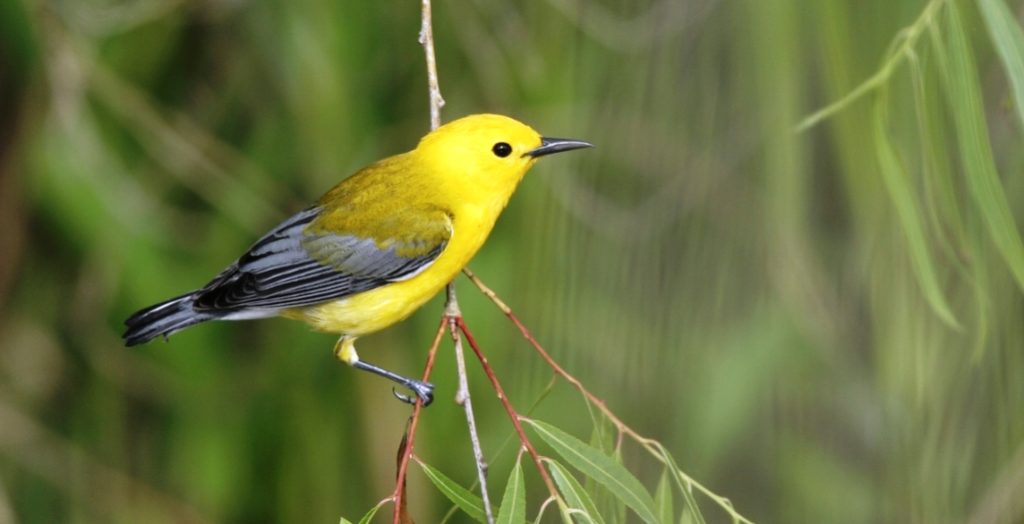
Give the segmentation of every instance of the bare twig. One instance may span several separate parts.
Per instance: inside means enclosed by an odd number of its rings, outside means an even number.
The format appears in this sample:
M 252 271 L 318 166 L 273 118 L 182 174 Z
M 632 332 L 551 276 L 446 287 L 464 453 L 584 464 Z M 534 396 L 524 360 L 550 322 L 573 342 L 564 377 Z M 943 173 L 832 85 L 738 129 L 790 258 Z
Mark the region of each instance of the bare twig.
M 417 395 L 413 412 L 404 435 L 403 441 L 404 445 L 399 458 L 395 489 L 390 498 L 394 501 L 393 524 L 400 524 L 404 507 L 405 483 L 409 460 L 413 452 L 415 435 L 422 407 L 422 399 Z M 447 323 L 447 319 L 443 318 L 439 325 L 429 351 L 422 378 L 424 382 L 428 381 L 433 368 L 437 351 Z
M 431 129 L 435 129 L 441 125 L 440 111 L 445 103 L 440 93 L 434 48 L 433 32 L 432 31 L 431 0 L 422 0 L 421 27 L 419 41 L 424 47 L 428 78 L 431 121 Z
M 428 359 L 428 367 L 424 375 L 424 382 L 428 377 L 439 342 L 446 325 L 453 340 L 459 379 L 459 385 L 456 400 L 464 409 L 475 461 L 487 522 L 493 524 L 494 520 L 493 513 L 488 494 L 486 479 L 487 467 L 479 440 L 469 391 L 463 351 L 459 330 L 462 319 L 453 282 L 446 287 L 446 300 L 444 313 Z M 430 130 L 437 129 L 441 124 L 440 111 L 444 104 L 440 91 L 435 57 L 430 0 L 421 0 L 421 26 L 419 42 L 423 45 L 427 70 L 430 108 Z M 405 436 L 405 446 L 399 458 L 399 471 L 393 496 L 395 507 L 393 515 L 393 524 L 399 524 L 405 514 L 404 499 L 406 470 L 412 453 L 416 426 L 421 408 L 421 402 L 417 400 L 414 413 Z
M 543 464 L 540 456 L 526 435 L 521 423 L 521 417 L 511 404 L 504 390 L 490 365 L 488 360 L 479 347 L 464 321 L 460 317 L 457 321 L 459 328 L 465 336 L 467 341 L 479 360 L 497 395 L 513 425 L 522 445 L 531 457 L 539 473 L 552 496 L 557 500 L 561 500 L 551 478 Z
M 878 88 L 886 83 L 903 60 L 912 58 L 914 46 L 918 38 L 933 22 L 946 0 L 931 0 L 925 7 L 918 18 L 913 24 L 905 28 L 900 32 L 887 55 L 884 63 L 878 71 L 840 99 L 804 118 L 795 128 L 796 134 L 807 130 L 835 114 L 853 102 Z
M 489 498 L 486 479 L 487 473 L 487 466 L 480 443 L 473 412 L 462 345 L 457 326 L 462 317 L 458 302 L 454 282 L 447 284 L 446 291 L 445 317 L 449 323 L 449 330 L 453 340 L 459 380 L 459 387 L 456 397 L 456 402 L 463 406 L 473 450 L 476 468 L 486 517 L 489 524 L 494 522 L 493 512 Z M 437 129 L 441 124 L 440 112 L 445 103 L 440 91 L 434 47 L 431 0 L 422 0 L 421 29 L 419 39 L 424 48 L 427 71 L 429 94 L 431 129 Z
M 467 267 L 463 272 L 478 288 L 487 297 L 509 318 L 532 347 L 557 375 L 568 382 L 583 395 L 587 402 L 596 407 L 615 427 L 619 433 L 617 446 L 621 446 L 621 440 L 624 435 L 629 437 L 664 464 L 669 466 L 680 489 L 690 491 L 695 488 L 727 511 L 737 522 L 750 523 L 750 521 L 735 511 L 728 499 L 715 493 L 689 476 L 682 473 L 676 465 L 672 457 L 660 442 L 641 435 L 626 424 L 608 408 L 605 402 L 587 389 L 577 378 L 570 374 L 556 362 L 506 304 Z M 467 332 L 467 338 L 472 346 L 474 342 Z M 503 392 L 499 391 L 499 397 L 504 397 Z M 505 406 L 508 411 L 510 406 Z M 517 418 L 517 430 L 519 429 Z
M 463 323 L 460 316 L 457 322 L 449 322 L 450 334 L 453 339 L 459 377 L 459 386 L 456 396 L 456 402 L 463 406 L 465 413 L 474 455 L 475 462 L 477 466 L 478 481 L 481 488 L 481 492 L 487 523 L 493 524 L 494 520 L 493 512 L 488 493 L 486 477 L 487 467 L 478 435 L 472 408 L 471 398 L 469 392 L 463 348 L 459 330 Z

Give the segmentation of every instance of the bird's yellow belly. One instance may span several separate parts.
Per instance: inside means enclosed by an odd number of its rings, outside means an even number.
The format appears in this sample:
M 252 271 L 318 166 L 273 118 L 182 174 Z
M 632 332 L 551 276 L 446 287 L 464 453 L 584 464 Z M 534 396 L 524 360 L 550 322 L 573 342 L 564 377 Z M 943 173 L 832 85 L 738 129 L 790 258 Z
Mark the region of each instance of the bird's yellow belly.
M 428 268 L 409 280 L 395 282 L 339 300 L 309 307 L 292 309 L 281 312 L 282 316 L 303 321 L 319 331 L 360 336 L 381 330 L 406 318 L 434 296 L 461 271 L 481 246 L 492 228 L 497 212 L 493 218 L 478 215 L 475 220 L 455 220 L 454 233 L 444 251 Z
M 430 283 L 422 282 L 410 286 L 411 282 L 401 282 L 387 285 L 340 300 L 306 308 L 289 310 L 282 315 L 304 321 L 319 331 L 359 336 L 378 331 L 406 318 L 444 287 L 445 282 L 435 283 L 432 278 Z

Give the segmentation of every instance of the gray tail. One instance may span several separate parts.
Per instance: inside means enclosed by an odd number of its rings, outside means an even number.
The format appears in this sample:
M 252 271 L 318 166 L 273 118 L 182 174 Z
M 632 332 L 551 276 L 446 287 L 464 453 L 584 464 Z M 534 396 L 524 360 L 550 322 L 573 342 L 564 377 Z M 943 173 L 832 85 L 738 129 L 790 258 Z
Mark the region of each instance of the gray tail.
M 190 293 L 146 308 L 135 313 L 125 321 L 127 329 L 123 336 L 126 346 L 133 346 L 144 343 L 158 336 L 166 336 L 190 326 L 217 317 L 208 313 L 195 311 L 193 307 L 194 294 Z

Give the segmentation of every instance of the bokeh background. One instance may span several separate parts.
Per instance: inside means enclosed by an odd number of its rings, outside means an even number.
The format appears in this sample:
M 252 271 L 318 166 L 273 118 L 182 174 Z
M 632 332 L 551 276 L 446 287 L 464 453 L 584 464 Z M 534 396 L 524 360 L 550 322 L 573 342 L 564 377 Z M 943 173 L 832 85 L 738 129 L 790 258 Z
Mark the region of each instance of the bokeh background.
M 589 139 L 598 148 L 548 159 L 530 173 L 472 268 L 509 303 L 549 350 L 638 431 L 664 442 L 685 470 L 758 522 L 1021 522 L 1024 517 L 1024 333 L 1018 230 L 1024 198 L 1022 131 L 1010 80 L 975 2 L 962 0 L 539 0 L 504 2 L 437 0 L 434 21 L 445 120 L 482 111 L 512 114 L 549 135 Z M 203 325 L 139 348 L 125 349 L 119 339 L 122 320 L 134 310 L 203 284 L 267 229 L 364 164 L 412 147 L 429 126 L 418 2 L 187 0 L 8 0 L 0 2 L 0 522 L 336 522 L 357 517 L 392 490 L 395 453 L 409 409 L 391 398 L 389 383 L 339 365 L 331 356 L 332 339 L 285 320 Z M 464 313 L 517 406 L 527 409 L 552 376 L 510 325 L 467 281 L 459 282 Z M 474 477 L 466 430 L 454 393 L 453 356 L 445 345 L 434 378 L 440 397 L 422 419 L 418 455 L 466 486 Z M 361 341 L 362 357 L 405 374 L 418 375 L 442 308 L 437 300 L 405 323 Z M 469 363 L 484 449 L 494 457 L 492 494 L 500 494 L 512 451 L 496 452 L 511 430 L 478 367 Z M 586 440 L 591 422 L 577 395 L 559 385 L 534 412 Z M 410 509 L 419 522 L 437 522 L 450 506 L 413 468 Z M 796 124 L 890 64 L 890 74 L 830 118 L 798 134 Z M 912 26 L 910 52 L 888 61 L 886 52 L 903 27 Z M 661 470 L 639 459 L 630 466 L 649 487 Z M 542 497 L 536 475 L 528 474 L 532 515 Z M 1024 4 L 1008 1 L 1012 28 Z M 950 6 L 958 8 L 962 34 L 950 22 Z M 712 523 L 725 518 L 704 501 Z

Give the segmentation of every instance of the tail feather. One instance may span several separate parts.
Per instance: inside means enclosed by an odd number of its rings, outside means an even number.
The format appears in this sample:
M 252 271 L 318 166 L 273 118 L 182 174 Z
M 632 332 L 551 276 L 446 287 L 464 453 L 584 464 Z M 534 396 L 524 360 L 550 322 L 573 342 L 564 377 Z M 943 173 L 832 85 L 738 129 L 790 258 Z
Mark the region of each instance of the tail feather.
M 158 336 L 167 336 L 175 332 L 195 324 L 218 317 L 208 312 L 198 312 L 193 309 L 194 294 L 190 293 L 149 307 L 139 311 L 128 318 L 125 322 L 127 329 L 123 336 L 126 346 L 133 346 L 144 343 Z

